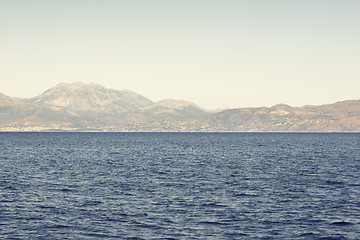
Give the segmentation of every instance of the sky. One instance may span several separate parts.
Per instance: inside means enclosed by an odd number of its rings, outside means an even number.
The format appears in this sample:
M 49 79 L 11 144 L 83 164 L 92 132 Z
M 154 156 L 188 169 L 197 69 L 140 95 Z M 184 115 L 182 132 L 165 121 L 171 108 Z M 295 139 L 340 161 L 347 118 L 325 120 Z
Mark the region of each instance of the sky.
M 348 99 L 360 99 L 360 1 L 355 0 L 76 0 L 0 0 L 0 93 L 13 97 L 33 97 L 62 82 L 92 82 L 117 90 L 128 89 L 155 101 L 170 98 L 188 100 L 208 109 L 270 106 L 280 103 L 296 106 L 325 104 Z

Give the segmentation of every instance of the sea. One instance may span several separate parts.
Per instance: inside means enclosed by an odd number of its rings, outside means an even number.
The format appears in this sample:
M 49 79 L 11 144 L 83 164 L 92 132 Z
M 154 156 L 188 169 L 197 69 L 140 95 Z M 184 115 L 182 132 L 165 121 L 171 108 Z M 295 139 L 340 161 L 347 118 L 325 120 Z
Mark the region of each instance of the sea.
M 0 239 L 324 239 L 360 239 L 360 133 L 354 133 L 0 133 Z

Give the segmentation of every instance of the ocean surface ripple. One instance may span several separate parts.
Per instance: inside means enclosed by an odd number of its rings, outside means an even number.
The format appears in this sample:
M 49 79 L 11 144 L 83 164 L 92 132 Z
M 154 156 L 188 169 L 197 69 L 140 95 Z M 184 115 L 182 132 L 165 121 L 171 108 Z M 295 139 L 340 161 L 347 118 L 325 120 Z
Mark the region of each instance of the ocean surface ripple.
M 324 239 L 360 239 L 360 134 L 343 134 L 327 133 L 319 134 L 251 133 L 0 133 L 0 239 Z

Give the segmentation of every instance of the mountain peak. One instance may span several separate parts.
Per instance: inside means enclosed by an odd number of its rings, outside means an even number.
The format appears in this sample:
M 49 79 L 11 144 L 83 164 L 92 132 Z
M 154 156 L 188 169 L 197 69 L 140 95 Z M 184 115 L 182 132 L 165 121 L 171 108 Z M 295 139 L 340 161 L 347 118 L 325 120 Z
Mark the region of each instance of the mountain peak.
M 33 102 L 40 103 L 53 108 L 62 110 L 66 110 L 73 113 L 86 113 L 91 115 L 97 112 L 101 112 L 112 115 L 135 110 L 145 107 L 153 103 L 152 101 L 138 94 L 128 91 L 120 91 L 106 88 L 100 85 L 93 83 L 73 82 L 75 83 L 61 83 L 43 93 L 43 94 L 31 99 Z
M 196 106 L 196 105 L 188 101 L 183 100 L 165 99 L 156 103 L 157 106 L 161 106 L 166 107 L 178 109 L 181 108 L 179 109 L 189 106 Z
M 160 101 L 148 106 L 148 107 L 144 108 L 143 111 L 149 113 L 151 112 L 155 114 L 155 115 L 162 114 L 163 116 L 168 115 L 194 116 L 204 114 L 206 111 L 193 103 L 183 100 L 166 99 L 161 101 Z
M 286 104 L 280 103 L 278 104 L 277 104 L 271 107 L 271 108 L 280 109 L 285 109 L 292 108 L 292 107 Z

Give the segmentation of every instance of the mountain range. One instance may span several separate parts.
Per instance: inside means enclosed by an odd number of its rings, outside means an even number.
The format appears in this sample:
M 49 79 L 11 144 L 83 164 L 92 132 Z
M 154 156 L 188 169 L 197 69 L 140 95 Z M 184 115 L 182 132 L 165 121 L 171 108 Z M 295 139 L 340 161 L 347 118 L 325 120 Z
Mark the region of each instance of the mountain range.
M 167 99 L 158 102 L 154 102 L 145 97 L 128 90 L 120 90 L 109 89 L 94 83 L 87 84 L 80 82 L 73 83 L 62 83 L 33 98 L 25 99 L 13 98 L 0 93 L 0 131 L 133 131 L 166 132 L 360 132 L 360 100 L 350 100 L 319 106 L 311 105 L 300 107 L 292 107 L 284 104 L 280 104 L 270 107 L 228 109 L 219 111 L 210 111 L 200 107 L 188 101 Z

